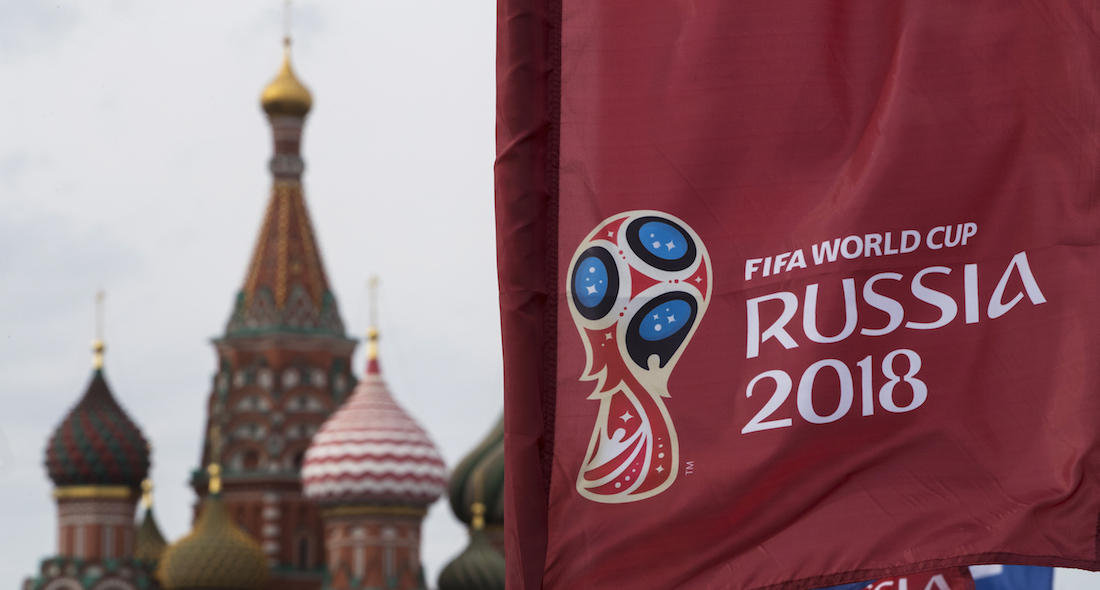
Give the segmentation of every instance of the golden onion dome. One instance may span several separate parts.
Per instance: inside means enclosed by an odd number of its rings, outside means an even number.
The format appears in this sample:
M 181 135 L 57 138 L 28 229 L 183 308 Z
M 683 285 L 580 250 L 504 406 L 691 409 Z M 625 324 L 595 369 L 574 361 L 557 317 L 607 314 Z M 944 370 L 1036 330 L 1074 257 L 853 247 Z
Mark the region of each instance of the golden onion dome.
M 266 558 L 259 544 L 233 522 L 221 500 L 219 491 L 220 483 L 212 465 L 211 490 L 203 504 L 201 516 L 191 532 L 165 550 L 159 560 L 156 576 L 164 590 L 262 590 L 267 577 Z
M 261 103 L 264 110 L 270 117 L 281 116 L 304 117 L 310 111 L 312 104 L 312 98 L 310 92 L 296 77 L 291 66 L 290 51 L 290 38 L 284 40 L 284 59 L 280 72 L 263 91 L 261 97 Z

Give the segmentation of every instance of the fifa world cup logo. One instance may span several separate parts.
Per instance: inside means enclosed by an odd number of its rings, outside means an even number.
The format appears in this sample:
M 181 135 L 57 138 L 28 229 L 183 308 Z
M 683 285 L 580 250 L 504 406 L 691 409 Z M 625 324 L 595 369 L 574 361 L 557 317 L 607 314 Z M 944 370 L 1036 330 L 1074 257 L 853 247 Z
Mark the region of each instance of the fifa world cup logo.
M 575 485 L 579 493 L 590 500 L 606 503 L 626 503 L 651 497 L 671 487 L 679 470 L 678 438 L 663 398 L 671 398 L 667 380 L 696 329 L 711 297 L 711 267 L 708 252 L 696 233 L 681 220 L 657 211 L 632 211 L 609 217 L 585 238 L 573 256 L 568 270 L 568 304 L 586 350 L 587 363 L 581 380 L 596 381 L 596 388 L 588 399 L 600 401 L 592 436 Z

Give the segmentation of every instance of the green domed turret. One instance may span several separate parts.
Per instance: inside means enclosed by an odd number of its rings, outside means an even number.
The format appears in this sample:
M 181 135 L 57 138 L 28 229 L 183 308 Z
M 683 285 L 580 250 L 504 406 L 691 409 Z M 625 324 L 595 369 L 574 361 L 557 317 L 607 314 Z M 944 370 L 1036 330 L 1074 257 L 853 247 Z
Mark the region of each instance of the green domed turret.
M 503 415 L 485 437 L 458 465 L 453 471 L 449 485 L 449 497 L 452 509 L 460 521 L 471 527 L 473 516 L 471 508 L 476 501 L 485 505 L 485 525 L 490 534 L 503 526 L 504 510 L 504 434 Z
M 503 554 L 504 494 L 504 436 L 503 417 L 501 417 L 483 440 L 459 464 L 453 471 L 449 485 L 449 498 L 456 517 L 470 527 L 470 542 L 466 549 L 443 569 L 439 578 L 439 590 L 505 590 L 505 562 Z
M 481 504 L 475 503 L 472 509 L 474 513 L 474 524 L 471 531 L 471 542 L 463 552 L 442 570 L 439 580 L 439 590 L 505 590 L 505 561 L 503 555 L 489 543 L 484 533 L 480 512 L 485 509 Z

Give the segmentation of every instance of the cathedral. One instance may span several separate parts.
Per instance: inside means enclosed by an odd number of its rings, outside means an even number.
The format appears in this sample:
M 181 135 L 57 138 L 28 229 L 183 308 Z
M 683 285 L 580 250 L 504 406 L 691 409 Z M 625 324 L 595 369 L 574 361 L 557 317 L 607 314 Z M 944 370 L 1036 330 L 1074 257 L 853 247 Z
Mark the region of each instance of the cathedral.
M 379 332 L 369 329 L 367 365 L 358 377 L 350 359 L 358 342 L 346 334 L 336 297 L 331 291 L 303 193 L 301 139 L 313 97 L 292 69 L 289 39 L 285 40 L 281 70 L 261 94 L 261 104 L 272 130 L 271 193 L 249 265 L 222 335 L 214 340 L 217 356 L 207 406 L 207 419 L 200 460 L 189 479 L 197 498 L 191 532 L 171 543 L 165 540 L 154 519 L 152 486 L 147 478 L 152 457 L 150 441 L 127 413 L 106 380 L 103 340 L 95 340 L 92 376 L 86 389 L 47 442 L 45 462 L 57 507 L 57 554 L 43 559 L 35 575 L 26 579 L 22 590 L 365 590 L 384 589 L 495 590 L 504 588 L 503 527 L 503 421 L 455 467 L 449 469 L 428 433 L 395 401 L 384 380 L 378 357 Z M 440 574 L 436 585 L 426 579 L 420 559 L 421 523 L 430 505 L 446 493 L 455 516 L 469 527 L 470 543 Z

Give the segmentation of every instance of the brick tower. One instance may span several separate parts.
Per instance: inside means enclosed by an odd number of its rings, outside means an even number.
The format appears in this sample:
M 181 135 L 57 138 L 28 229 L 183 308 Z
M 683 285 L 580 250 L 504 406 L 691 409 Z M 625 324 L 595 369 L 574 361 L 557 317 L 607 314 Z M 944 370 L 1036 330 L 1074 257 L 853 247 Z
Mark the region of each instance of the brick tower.
M 356 342 L 345 335 L 344 325 L 326 275 L 303 195 L 301 179 L 304 165 L 299 153 L 303 124 L 312 104 L 311 95 L 293 73 L 287 39 L 281 71 L 263 92 L 261 102 L 273 131 L 274 154 L 269 164 L 274 182 L 258 240 L 223 336 L 214 341 L 219 362 L 209 399 L 207 430 L 217 427 L 224 433 L 224 443 L 215 457 L 209 442 L 204 445 L 200 466 L 218 462 L 224 469 L 221 503 L 238 525 L 259 541 L 271 572 L 265 587 L 274 590 L 316 590 L 322 583 L 325 565 L 322 524 L 316 507 L 302 498 L 299 473 L 304 453 L 312 436 L 356 384 L 349 365 Z M 196 468 L 191 483 L 200 498 L 207 494 L 207 472 Z
M 47 446 L 46 467 L 53 484 L 58 513 L 57 555 L 41 561 L 39 575 L 24 582 L 25 590 L 87 590 L 93 588 L 120 590 L 151 590 L 159 588 L 152 575 L 156 556 L 135 557 L 136 530 L 133 513 L 150 465 L 148 446 L 140 430 L 116 401 L 106 381 L 103 369 L 103 341 L 96 339 L 94 370 L 85 393 L 57 427 Z

